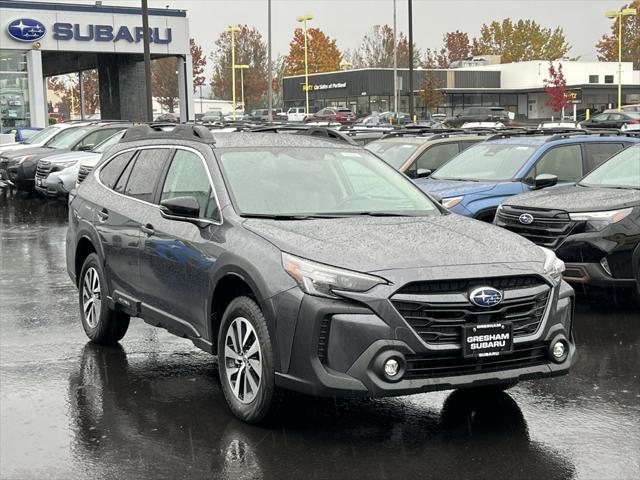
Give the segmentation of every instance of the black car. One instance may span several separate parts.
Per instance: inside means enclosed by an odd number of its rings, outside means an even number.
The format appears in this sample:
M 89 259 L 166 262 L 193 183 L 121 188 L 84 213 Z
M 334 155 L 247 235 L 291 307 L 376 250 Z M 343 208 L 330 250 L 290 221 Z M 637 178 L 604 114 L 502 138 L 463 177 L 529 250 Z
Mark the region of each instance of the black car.
M 115 343 L 125 335 L 132 315 L 190 340 L 197 346 L 217 356 L 223 393 L 233 413 L 247 422 L 259 422 L 274 412 L 284 389 L 326 396 L 372 396 L 401 395 L 435 390 L 493 386 L 505 389 L 521 380 L 567 374 L 576 353 L 572 332 L 573 289 L 560 278 L 564 265 L 552 253 L 508 231 L 449 213 L 393 168 L 359 146 L 308 136 L 247 132 L 215 134 L 201 126 L 182 125 L 169 132 L 155 132 L 147 127 L 132 127 L 70 197 L 67 242 L 67 270 L 79 289 L 80 316 L 85 332 L 96 343 Z
M 469 122 L 500 122 L 505 124 L 510 122 L 509 112 L 502 107 L 469 107 L 453 117 L 448 118 L 443 122 L 450 127 L 458 128 Z
M 596 115 L 587 120 L 580 122 L 580 126 L 583 128 L 596 128 L 619 129 L 626 125 L 633 125 L 640 124 L 640 112 L 626 111 L 608 110 L 604 112 Z
M 54 140 L 41 147 L 36 147 L 6 152 L 0 155 L 0 165 L 5 172 L 9 181 L 18 189 L 24 189 L 31 190 L 35 189 L 35 178 L 38 161 L 49 156 L 74 151 L 90 151 L 99 144 L 119 131 L 128 128 L 132 124 L 113 122 L 99 122 L 94 124 L 68 128 L 57 135 Z
M 495 220 L 496 224 L 518 233 L 541 246 L 554 250 L 559 258 L 566 263 L 565 279 L 571 283 L 604 287 L 637 287 L 640 294 L 640 145 L 636 144 L 620 152 L 572 186 L 546 189 L 509 198 L 500 206 Z

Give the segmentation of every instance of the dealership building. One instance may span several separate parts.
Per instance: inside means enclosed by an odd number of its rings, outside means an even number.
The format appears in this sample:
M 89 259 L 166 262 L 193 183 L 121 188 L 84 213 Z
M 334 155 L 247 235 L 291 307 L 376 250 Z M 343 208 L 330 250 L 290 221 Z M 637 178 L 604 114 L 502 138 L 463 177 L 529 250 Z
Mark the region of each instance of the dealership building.
M 421 93 L 429 74 L 443 94 L 441 104 L 431 112 L 453 115 L 468 107 L 483 106 L 503 106 L 521 119 L 535 119 L 550 118 L 554 113 L 545 102 L 548 98 L 544 88 L 544 80 L 549 77 L 547 61 L 531 61 L 512 63 L 476 64 L 484 63 L 483 59 L 474 59 L 457 68 L 428 70 L 416 68 L 413 80 L 416 111 L 419 117 L 424 118 L 427 113 Z M 393 110 L 394 98 L 393 68 L 365 68 L 314 74 L 309 75 L 309 94 L 310 110 L 314 112 L 326 107 L 346 106 L 360 115 Z M 594 112 L 617 105 L 618 62 L 598 62 L 562 61 L 563 72 L 577 111 L 583 112 L 587 108 Z M 622 86 L 623 104 L 640 103 L 640 71 L 634 71 L 632 62 L 623 62 L 622 67 Z M 289 76 L 283 79 L 283 96 L 285 108 L 305 105 L 305 76 Z M 409 69 L 398 69 L 399 111 L 408 113 L 409 95 Z
M 48 122 L 46 77 L 76 73 L 96 69 L 98 74 L 100 114 L 103 119 L 145 120 L 145 75 L 143 57 L 142 9 L 128 6 L 102 6 L 101 2 L 91 5 L 0 0 L 0 109 L 0 124 L 4 126 L 25 125 L 44 127 Z M 180 113 L 183 121 L 193 119 L 194 113 L 190 110 L 193 103 L 192 74 L 188 22 L 185 11 L 172 9 L 149 9 L 150 49 L 152 59 L 172 56 L 177 58 L 177 67 Z

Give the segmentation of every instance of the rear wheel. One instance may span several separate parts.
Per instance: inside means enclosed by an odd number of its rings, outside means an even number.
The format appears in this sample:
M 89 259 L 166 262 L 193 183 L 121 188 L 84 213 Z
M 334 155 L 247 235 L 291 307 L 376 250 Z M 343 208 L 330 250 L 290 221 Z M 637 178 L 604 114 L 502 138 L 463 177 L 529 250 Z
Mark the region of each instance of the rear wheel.
M 227 402 L 234 415 L 247 423 L 260 423 L 273 416 L 277 411 L 282 399 L 282 393 L 276 386 L 272 344 L 264 316 L 258 305 L 253 299 L 243 296 L 232 301 L 224 313 L 218 339 L 218 359 L 221 385 Z
M 103 344 L 114 344 L 124 337 L 129 325 L 130 317 L 122 312 L 118 312 L 110 309 L 106 301 L 106 283 L 99 258 L 96 253 L 92 253 L 86 258 L 81 271 L 79 290 L 79 302 L 82 325 L 87 335 L 94 343 Z

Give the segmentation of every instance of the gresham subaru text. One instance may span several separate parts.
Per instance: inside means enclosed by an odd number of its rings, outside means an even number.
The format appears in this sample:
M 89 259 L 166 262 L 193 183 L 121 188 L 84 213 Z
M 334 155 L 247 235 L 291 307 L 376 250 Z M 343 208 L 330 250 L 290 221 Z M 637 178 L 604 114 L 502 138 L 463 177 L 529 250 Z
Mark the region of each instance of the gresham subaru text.
M 146 126 L 131 128 L 70 196 L 66 269 L 78 287 L 81 321 L 88 337 L 98 343 L 115 343 L 125 335 L 132 315 L 191 340 L 195 345 L 217 356 L 222 389 L 231 411 L 242 420 L 254 423 L 264 421 L 276 411 L 284 389 L 325 396 L 391 396 L 445 389 L 485 387 L 506 388 L 522 380 L 567 374 L 576 353 L 572 332 L 574 290 L 561 279 L 564 265 L 552 252 L 506 230 L 450 213 L 393 168 L 364 149 L 313 137 L 264 133 L 212 133 L 204 127 L 179 125 L 171 132 L 155 131 Z

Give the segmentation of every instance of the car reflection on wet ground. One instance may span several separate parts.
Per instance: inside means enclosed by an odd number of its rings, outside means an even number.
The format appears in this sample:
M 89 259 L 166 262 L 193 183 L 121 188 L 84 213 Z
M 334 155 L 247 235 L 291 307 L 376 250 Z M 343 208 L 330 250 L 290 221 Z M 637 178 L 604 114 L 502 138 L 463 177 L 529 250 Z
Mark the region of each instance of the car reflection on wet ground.
M 0 478 L 13 478 L 171 479 L 185 478 L 330 478 L 515 478 L 556 479 L 579 478 L 639 478 L 640 469 L 640 312 L 622 293 L 615 298 L 603 294 L 578 297 L 575 326 L 580 356 L 570 376 L 521 384 L 506 393 L 474 395 L 463 392 L 443 392 L 388 399 L 356 400 L 315 399 L 296 395 L 289 399 L 279 423 L 268 428 L 248 426 L 234 419 L 225 405 L 212 358 L 184 340 L 135 320 L 120 346 L 110 348 L 88 344 L 77 314 L 77 293 L 66 274 L 64 258 L 67 214 L 66 204 L 0 191 Z

